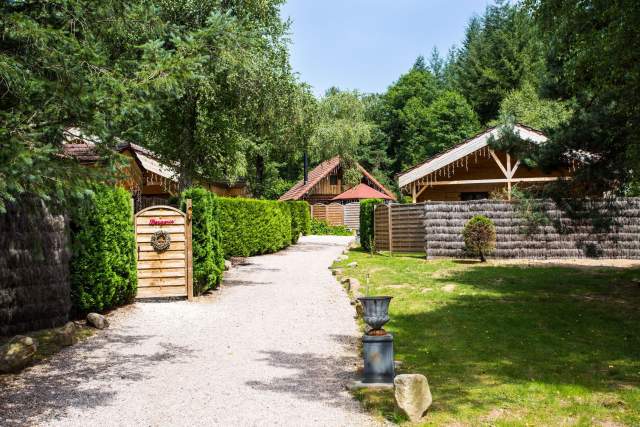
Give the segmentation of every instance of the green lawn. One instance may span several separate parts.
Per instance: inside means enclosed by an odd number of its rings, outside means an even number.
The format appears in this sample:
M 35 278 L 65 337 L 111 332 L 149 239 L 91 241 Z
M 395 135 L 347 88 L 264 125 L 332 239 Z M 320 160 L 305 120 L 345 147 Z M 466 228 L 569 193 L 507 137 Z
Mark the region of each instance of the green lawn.
M 372 256 L 357 250 L 350 252 L 349 259 L 335 265 L 344 268 L 344 275 L 359 278 L 363 286 L 369 274 L 371 294 L 391 295 L 390 322 L 386 329 L 395 335 L 396 359 L 402 361 L 402 372 L 425 374 L 429 380 L 434 402 L 425 420 L 428 425 L 598 425 L 611 426 L 640 424 L 640 269 L 622 268 L 537 266 L 466 263 L 452 260 L 427 261 L 416 256 Z M 357 394 L 366 406 L 388 418 L 397 421 L 391 393 L 362 392 Z M 354 260 L 358 262 L 358 268 L 345 267 Z

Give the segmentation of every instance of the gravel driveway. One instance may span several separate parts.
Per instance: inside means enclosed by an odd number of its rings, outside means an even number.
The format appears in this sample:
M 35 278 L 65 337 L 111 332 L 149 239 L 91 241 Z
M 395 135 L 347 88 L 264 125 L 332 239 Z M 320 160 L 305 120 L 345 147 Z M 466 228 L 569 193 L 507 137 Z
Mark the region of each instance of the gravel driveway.
M 228 273 L 222 290 L 191 304 L 185 301 L 140 303 L 118 310 L 111 317 L 111 327 L 80 344 L 66 349 L 48 361 L 0 384 L 0 425 L 97 425 L 101 426 L 218 425 L 233 426 L 256 425 L 295 425 L 352 426 L 376 424 L 345 391 L 345 384 L 353 378 L 358 359 L 354 349 L 359 334 L 348 299 L 327 268 L 351 240 L 345 237 L 311 236 L 302 238 L 299 244 L 277 254 L 248 258 L 248 265 L 239 266 Z

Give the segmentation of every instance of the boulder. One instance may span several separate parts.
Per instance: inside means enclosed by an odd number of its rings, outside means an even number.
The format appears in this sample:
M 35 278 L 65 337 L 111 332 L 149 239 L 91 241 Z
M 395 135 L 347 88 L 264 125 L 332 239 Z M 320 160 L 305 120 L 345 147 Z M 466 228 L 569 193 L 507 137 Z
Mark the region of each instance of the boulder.
M 336 268 L 332 270 L 332 274 L 335 276 L 340 276 L 342 274 L 343 270 L 339 268 Z
M 348 259 L 349 258 L 345 255 L 341 255 L 337 257 L 337 260 L 338 262 L 343 261 Z
M 94 327 L 98 329 L 104 329 L 108 327 L 109 323 L 105 316 L 101 315 L 97 313 L 89 313 L 87 316 L 87 323 Z
M 62 327 L 55 330 L 55 339 L 58 344 L 62 346 L 70 346 L 76 344 L 78 340 L 76 334 L 77 329 L 74 322 L 68 322 Z
M 227 271 L 231 269 L 232 267 L 232 262 L 229 260 L 225 260 L 224 263 L 224 270 Z
M 358 265 L 359 264 L 355 261 L 348 263 L 347 266 L 351 268 L 356 268 Z
M 394 377 L 395 395 L 396 406 L 413 422 L 419 422 L 425 412 L 432 405 L 432 398 L 427 379 L 424 375 L 418 374 L 401 374 Z
M 361 302 L 358 300 L 356 300 L 355 306 L 356 314 L 356 318 L 362 318 L 364 314 L 364 309 Z M 365 325 L 365 332 L 367 332 L 369 331 L 366 331 L 366 327 L 369 325 Z
M 18 372 L 31 363 L 37 349 L 37 341 L 31 337 L 21 336 L 19 335 L 14 337 L 7 343 L 0 348 L 0 373 L 9 373 Z

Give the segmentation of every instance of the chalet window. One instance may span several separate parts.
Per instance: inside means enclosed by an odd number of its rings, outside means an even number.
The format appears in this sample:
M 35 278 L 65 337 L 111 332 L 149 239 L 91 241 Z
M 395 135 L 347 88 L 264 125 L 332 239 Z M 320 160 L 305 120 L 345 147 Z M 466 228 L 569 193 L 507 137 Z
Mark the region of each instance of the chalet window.
M 330 185 L 338 185 L 338 176 L 336 175 L 329 175 Z
M 487 192 L 461 192 L 460 195 L 460 200 L 462 201 L 477 200 L 488 199 L 489 197 L 489 193 Z

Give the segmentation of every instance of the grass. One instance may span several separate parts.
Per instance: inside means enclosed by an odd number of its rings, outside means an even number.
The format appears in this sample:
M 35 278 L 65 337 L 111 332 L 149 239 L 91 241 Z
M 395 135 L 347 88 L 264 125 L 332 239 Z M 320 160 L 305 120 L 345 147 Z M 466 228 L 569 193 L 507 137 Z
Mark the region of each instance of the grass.
M 371 294 L 394 296 L 390 308 L 391 322 L 384 328 L 394 334 L 396 358 L 402 362 L 402 373 L 422 373 L 428 378 L 434 402 L 424 420 L 426 425 L 561 425 L 592 426 L 640 425 L 640 269 L 566 266 L 483 264 L 445 260 L 427 261 L 416 256 L 373 256 L 355 249 L 345 261 L 335 263 L 349 276 L 358 278 L 364 286 L 369 274 Z M 361 391 L 355 394 L 366 407 L 395 422 L 400 420 L 394 409 L 392 392 Z M 345 267 L 351 261 L 359 262 L 356 268 Z

